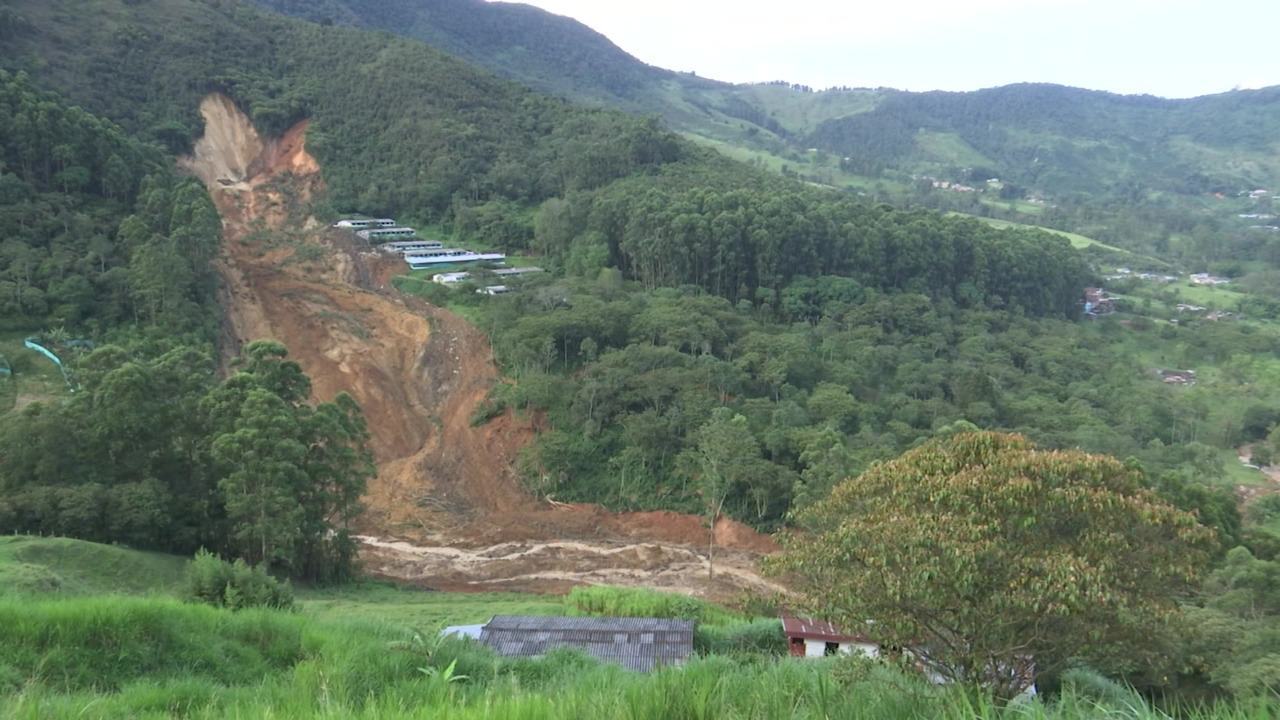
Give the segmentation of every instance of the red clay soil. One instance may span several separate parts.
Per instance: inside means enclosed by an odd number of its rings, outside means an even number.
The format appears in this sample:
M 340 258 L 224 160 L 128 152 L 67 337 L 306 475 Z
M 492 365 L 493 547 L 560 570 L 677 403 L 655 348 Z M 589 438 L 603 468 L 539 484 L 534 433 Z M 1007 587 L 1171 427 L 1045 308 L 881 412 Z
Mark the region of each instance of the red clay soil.
M 520 486 L 514 470 L 517 454 L 534 436 L 534 427 L 506 413 L 477 428 L 470 423 L 473 413 L 499 378 L 486 337 L 459 316 L 393 289 L 390 279 L 405 267 L 401 261 L 381 255 L 347 232 L 325 227 L 304 213 L 312 199 L 325 191 L 319 164 L 305 151 L 306 121 L 274 140 L 263 140 L 231 100 L 215 93 L 201 103 L 207 133 L 181 165 L 204 181 L 223 219 L 225 256 L 218 265 L 224 280 L 223 366 L 249 341 L 268 337 L 284 343 L 312 380 L 316 399 L 329 399 L 342 390 L 354 396 L 367 416 L 379 471 L 365 498 L 366 562 L 373 572 L 426 584 L 559 591 L 572 584 L 597 583 L 652 585 L 698 594 L 721 595 L 746 588 L 764 592 L 778 589 L 754 573 L 755 555 L 776 550 L 773 540 L 727 518 L 717 524 L 717 567 L 727 569 L 716 581 L 706 582 L 697 552 L 705 552 L 707 532 L 702 519 L 670 512 L 613 514 L 596 507 L 535 499 Z

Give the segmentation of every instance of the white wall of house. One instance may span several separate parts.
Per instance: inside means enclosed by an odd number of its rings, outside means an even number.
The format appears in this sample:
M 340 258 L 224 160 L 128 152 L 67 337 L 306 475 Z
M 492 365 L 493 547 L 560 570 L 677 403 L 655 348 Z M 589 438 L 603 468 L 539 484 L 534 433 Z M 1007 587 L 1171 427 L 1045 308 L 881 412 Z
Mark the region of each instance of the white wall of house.
M 872 644 L 845 642 L 838 644 L 838 652 L 842 655 L 849 655 L 857 653 L 869 658 L 875 658 L 879 656 L 879 647 Z M 823 657 L 826 653 L 826 641 L 814 639 L 805 639 L 805 657 Z

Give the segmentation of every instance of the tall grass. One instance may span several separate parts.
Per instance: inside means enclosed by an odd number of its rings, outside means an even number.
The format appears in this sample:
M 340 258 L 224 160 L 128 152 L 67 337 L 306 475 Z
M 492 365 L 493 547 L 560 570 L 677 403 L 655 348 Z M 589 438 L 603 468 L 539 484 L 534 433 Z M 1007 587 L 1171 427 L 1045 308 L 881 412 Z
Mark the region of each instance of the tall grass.
M 63 718 L 363 718 L 385 720 L 412 718 L 519 720 L 599 719 L 672 720 L 796 718 L 802 720 L 918 719 L 1073 720 L 1088 718 L 1162 719 L 1166 717 L 1125 692 L 1067 692 L 1062 699 L 1048 704 L 1035 701 L 999 708 L 954 688 L 940 688 L 888 667 L 846 659 L 804 661 L 753 656 L 700 658 L 683 667 L 641 675 L 597 663 L 578 653 L 560 650 L 540 660 L 506 660 L 465 641 L 447 638 L 419 653 L 397 649 L 404 633 L 381 626 L 310 620 L 302 615 L 263 611 L 229 611 L 162 600 L 108 598 L 0 603 L 0 683 L 0 720 Z M 1185 715 L 1192 720 L 1257 720 L 1274 717 L 1280 706 L 1261 702 L 1255 706 L 1231 706 Z
M 120 592 L 124 593 L 149 594 L 173 592 L 181 585 L 186 558 L 64 538 L 24 536 L 0 536 L 0 594 L 27 593 L 55 593 L 67 595 L 82 595 Z
M 601 586 L 573 588 L 564 599 L 574 613 L 587 615 L 616 617 L 671 618 L 696 621 L 700 624 L 718 625 L 743 621 L 741 617 L 720 606 L 705 600 L 682 595 L 639 588 L 624 588 Z

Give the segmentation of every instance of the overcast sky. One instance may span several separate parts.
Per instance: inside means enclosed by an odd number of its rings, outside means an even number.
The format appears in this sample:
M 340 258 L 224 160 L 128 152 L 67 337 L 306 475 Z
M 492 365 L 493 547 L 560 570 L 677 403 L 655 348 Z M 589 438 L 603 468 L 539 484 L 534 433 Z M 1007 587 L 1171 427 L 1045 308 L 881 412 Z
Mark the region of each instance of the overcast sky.
M 814 86 L 889 87 L 912 90 L 969 90 L 1018 82 L 1048 82 L 1125 93 L 1147 93 L 1169 97 L 1190 97 L 1244 87 L 1280 85 L 1280 0 L 873 0 L 530 0 L 530 4 L 580 20 L 647 64 L 732 82 L 782 80 Z

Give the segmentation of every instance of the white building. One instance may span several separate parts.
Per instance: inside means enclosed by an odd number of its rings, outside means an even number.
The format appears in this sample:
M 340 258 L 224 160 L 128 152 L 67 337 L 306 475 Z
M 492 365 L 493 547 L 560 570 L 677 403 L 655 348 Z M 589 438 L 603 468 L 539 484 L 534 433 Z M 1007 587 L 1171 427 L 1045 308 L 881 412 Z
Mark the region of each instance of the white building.
M 856 653 L 869 658 L 880 657 L 880 646 L 864 636 L 847 634 L 828 622 L 811 618 L 791 617 L 783 616 L 782 621 L 784 634 L 787 638 L 790 654 L 794 657 L 819 657 L 835 655 L 848 655 Z

